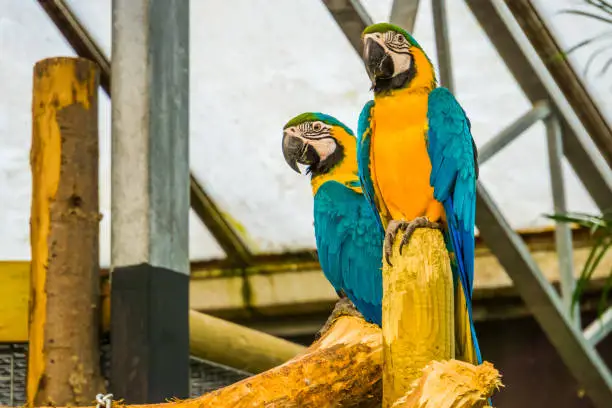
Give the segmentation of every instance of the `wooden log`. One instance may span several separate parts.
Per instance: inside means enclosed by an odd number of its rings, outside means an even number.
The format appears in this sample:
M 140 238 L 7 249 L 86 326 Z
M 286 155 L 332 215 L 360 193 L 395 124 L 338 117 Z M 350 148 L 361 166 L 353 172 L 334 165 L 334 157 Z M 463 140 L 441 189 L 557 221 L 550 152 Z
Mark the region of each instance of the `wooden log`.
M 383 269 L 383 349 L 384 361 L 383 384 L 383 407 L 391 407 L 395 401 L 406 394 L 415 380 L 421 377 L 422 369 L 433 360 L 448 360 L 453 358 L 455 353 L 453 303 L 454 302 L 452 273 L 447 249 L 439 230 L 421 228 L 416 230 L 400 256 L 399 246 L 403 233 L 399 233 L 394 243 L 391 266 L 384 262 Z
M 271 335 L 192 310 L 189 311 L 190 352 L 197 357 L 222 364 L 251 373 L 259 373 L 282 364 L 306 350 L 305 347 Z
M 33 182 L 31 216 L 31 282 L 27 395 L 29 405 L 78 405 L 90 402 L 91 396 L 104 389 L 99 367 L 99 277 L 98 233 L 100 216 L 98 206 L 98 73 L 95 64 L 87 60 L 76 58 L 52 58 L 38 62 L 34 69 L 33 102 L 33 124 L 31 162 Z
M 477 366 L 457 360 L 448 361 L 432 361 L 423 371 L 421 378 L 414 382 L 405 396 L 399 399 L 393 404 L 392 408 L 433 408 L 442 407 L 465 408 L 479 408 L 487 406 L 487 399 L 492 396 L 493 392 L 502 386 L 499 373 L 489 361 Z
M 177 408 L 226 407 L 239 408 L 254 407 L 295 408 L 356 407 L 361 408 L 380 407 L 382 399 L 382 331 L 376 326 L 365 322 L 353 308 L 347 306 L 346 300 L 340 300 L 337 305 L 328 323 L 330 328 L 302 354 L 279 366 L 260 374 L 196 398 L 160 404 L 131 406 L 113 400 L 112 408 Z M 409 407 L 430 408 L 442 406 L 451 406 L 460 408 L 481 407 L 483 399 L 489 397 L 494 390 L 501 385 L 497 371 L 488 363 L 475 367 L 467 363 L 452 360 L 430 363 L 421 373 L 422 377 L 413 382 L 394 407 Z
M 382 338 L 380 329 L 375 325 L 367 323 L 361 317 L 345 312 L 343 308 L 337 308 L 331 328 L 301 354 L 281 365 L 265 372 L 196 398 L 160 404 L 138 405 L 137 408 L 175 408 L 228 407 L 236 408 L 257 407 L 291 408 L 300 407 L 308 408 L 337 407 L 367 407 L 380 406 L 381 397 L 382 353 Z M 113 401 L 112 408 L 137 407 L 124 404 L 120 401 Z

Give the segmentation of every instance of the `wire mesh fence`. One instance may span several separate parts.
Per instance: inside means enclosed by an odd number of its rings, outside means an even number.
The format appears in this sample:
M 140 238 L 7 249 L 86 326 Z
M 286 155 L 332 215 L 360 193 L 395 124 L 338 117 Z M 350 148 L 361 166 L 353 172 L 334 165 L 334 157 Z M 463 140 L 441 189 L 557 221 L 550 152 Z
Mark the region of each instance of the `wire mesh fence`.
M 16 406 L 25 404 L 26 400 L 25 393 L 26 384 L 27 352 L 27 346 L 23 344 L 0 344 L 0 405 Z
M 0 344 L 0 406 L 20 406 L 26 404 L 26 396 L 27 344 Z M 190 363 L 190 375 L 191 379 L 190 392 L 192 397 L 198 396 L 210 391 L 226 386 L 250 376 L 249 373 L 211 362 L 192 357 Z M 111 351 L 109 341 L 106 337 L 101 343 L 101 368 L 103 376 L 107 379 L 107 387 L 110 370 L 110 355 Z

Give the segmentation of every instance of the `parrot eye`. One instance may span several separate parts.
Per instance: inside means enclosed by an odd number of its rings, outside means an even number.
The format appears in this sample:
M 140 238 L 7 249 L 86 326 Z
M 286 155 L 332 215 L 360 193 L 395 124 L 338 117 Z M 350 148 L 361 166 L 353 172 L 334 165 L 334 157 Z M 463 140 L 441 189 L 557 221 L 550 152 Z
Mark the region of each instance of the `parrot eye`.
M 403 35 L 399 34 L 397 34 L 396 37 L 396 41 L 401 44 L 403 44 L 405 40 L 405 37 Z
M 320 123 L 317 122 L 312 125 L 314 131 L 320 131 L 322 127 Z

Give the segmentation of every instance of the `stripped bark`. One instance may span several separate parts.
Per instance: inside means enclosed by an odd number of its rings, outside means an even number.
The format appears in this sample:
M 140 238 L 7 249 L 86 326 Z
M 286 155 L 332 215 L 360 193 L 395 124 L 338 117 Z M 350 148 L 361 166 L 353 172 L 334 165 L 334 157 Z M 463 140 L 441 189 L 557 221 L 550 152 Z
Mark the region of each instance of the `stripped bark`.
M 403 233 L 398 234 L 394 244 L 391 260 L 393 267 L 385 262 L 383 269 L 383 344 L 384 362 L 383 385 L 383 407 L 390 407 L 399 398 L 405 395 L 415 380 L 421 377 L 423 368 L 433 360 L 448 360 L 454 358 L 455 347 L 454 334 L 454 310 L 453 281 L 448 252 L 445 246 L 441 232 L 433 229 L 416 229 L 407 246 L 399 254 L 399 246 Z

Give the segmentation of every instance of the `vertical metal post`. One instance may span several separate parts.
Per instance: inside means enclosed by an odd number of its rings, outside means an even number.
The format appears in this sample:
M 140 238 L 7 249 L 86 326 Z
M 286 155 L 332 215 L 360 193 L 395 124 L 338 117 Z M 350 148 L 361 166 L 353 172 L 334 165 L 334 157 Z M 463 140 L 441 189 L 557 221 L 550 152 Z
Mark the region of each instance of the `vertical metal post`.
M 189 393 L 189 362 L 188 301 L 189 269 L 188 243 L 189 181 L 188 153 L 189 37 L 189 0 L 113 0 L 112 63 L 112 107 L 111 288 L 111 387 L 116 398 L 123 398 L 130 403 L 155 403 L 172 397 L 187 398 Z
M 558 254 L 562 301 L 564 305 L 565 310 L 577 328 L 580 328 L 580 320 L 579 305 L 571 309 L 572 297 L 576 284 L 573 272 L 573 254 L 572 233 L 568 223 L 557 222 L 555 226 L 555 231 L 556 249 Z M 549 167 L 550 168 L 554 213 L 564 213 L 567 211 L 565 190 L 562 165 L 562 160 L 563 154 L 561 128 L 558 117 L 553 113 L 545 119 L 548 149 Z
M 414 28 L 420 0 L 393 0 L 390 17 L 390 22 L 403 28 L 410 33 L 414 32 Z
M 454 83 L 452 73 L 452 66 L 450 46 L 446 14 L 446 0 L 432 0 L 432 7 L 437 54 L 440 76 L 441 85 L 454 92 Z

